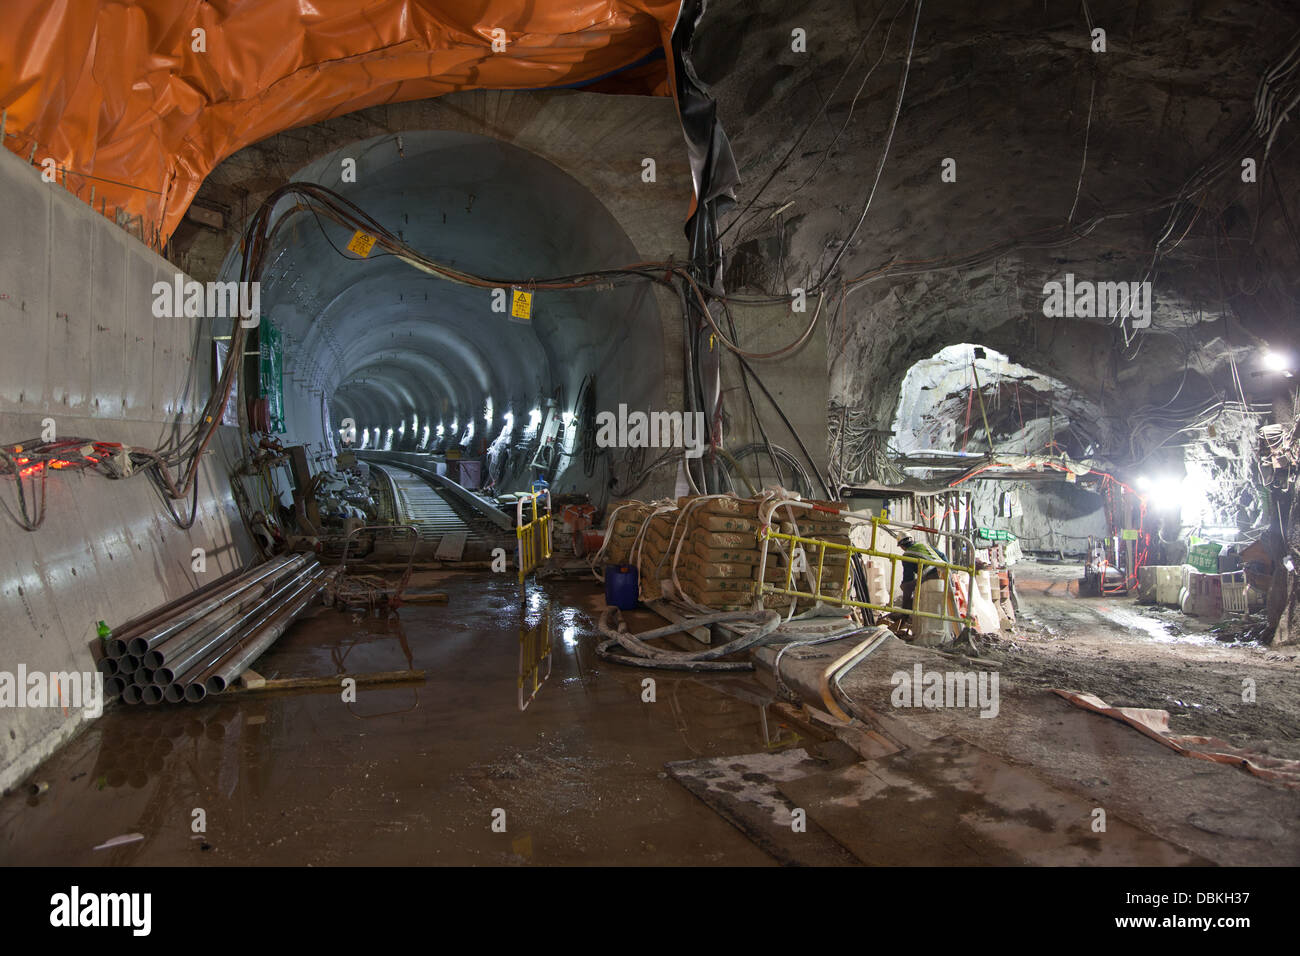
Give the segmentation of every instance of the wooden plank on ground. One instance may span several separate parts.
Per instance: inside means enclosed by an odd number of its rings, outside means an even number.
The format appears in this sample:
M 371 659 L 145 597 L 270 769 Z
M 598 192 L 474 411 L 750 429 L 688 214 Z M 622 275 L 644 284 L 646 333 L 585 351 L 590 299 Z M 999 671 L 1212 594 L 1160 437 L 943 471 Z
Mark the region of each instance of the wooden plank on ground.
M 232 686 L 211 697 L 223 697 L 282 692 L 339 692 L 343 678 L 352 678 L 358 687 L 365 686 L 422 682 L 426 681 L 426 673 L 423 669 L 355 674 L 342 674 L 320 677 L 307 677 L 265 680 L 258 686 Z
M 671 623 L 681 623 L 688 619 L 685 615 L 664 600 L 652 600 L 644 603 L 658 615 Z M 705 626 L 693 627 L 681 632 L 688 635 L 704 645 L 712 644 L 710 626 Z
M 442 561 L 457 561 L 461 560 L 466 546 L 467 534 L 463 532 L 452 532 L 444 534 L 435 553 L 435 559 Z

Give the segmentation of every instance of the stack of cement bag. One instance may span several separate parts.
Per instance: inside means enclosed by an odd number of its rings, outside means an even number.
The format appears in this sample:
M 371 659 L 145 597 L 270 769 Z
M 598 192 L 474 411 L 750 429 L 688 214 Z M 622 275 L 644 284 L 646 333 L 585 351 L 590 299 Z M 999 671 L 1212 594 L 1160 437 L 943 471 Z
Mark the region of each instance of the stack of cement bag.
M 752 606 L 756 574 L 761 554 L 757 533 L 759 500 L 717 496 L 702 498 L 680 498 L 678 503 L 684 514 L 686 540 L 676 560 L 676 581 L 682 596 L 695 604 L 718 610 L 746 610 Z
M 651 505 L 636 501 L 627 501 L 615 504 L 611 510 L 609 524 L 599 559 L 607 564 L 625 564 L 630 562 L 633 547 L 637 540 L 644 522 L 654 509 Z
M 640 539 L 635 547 L 633 555 L 638 567 L 640 579 L 640 594 L 643 601 L 657 600 L 674 594 L 671 578 L 671 560 L 684 528 L 677 507 L 664 504 L 655 507 L 644 523 Z
M 803 545 L 803 564 L 807 569 L 802 573 L 790 573 L 788 561 L 789 556 L 782 554 L 787 542 L 773 542 L 769 547 L 769 555 L 765 577 L 767 582 L 783 589 L 811 592 L 815 590 L 823 597 L 837 598 L 841 596 L 848 567 L 847 552 L 834 548 L 822 548 L 812 544 Z M 772 526 L 774 530 L 837 545 L 850 545 L 850 522 L 834 514 L 797 506 L 785 505 L 776 507 L 772 514 Z M 770 595 L 764 600 L 768 607 L 789 608 L 790 596 Z M 803 611 L 816 603 L 808 598 L 798 598 L 796 610 Z M 830 502 L 810 501 L 806 503 L 833 508 L 838 507 Z M 819 565 L 821 569 L 820 586 L 816 583 Z M 850 599 L 855 597 L 850 587 Z
M 605 563 L 634 563 L 639 570 L 641 599 L 678 598 L 696 606 L 716 610 L 749 610 L 753 605 L 762 545 L 758 532 L 771 497 L 740 498 L 732 495 L 708 495 L 655 503 L 625 502 L 613 509 L 602 555 Z M 803 545 L 802 571 L 792 570 L 793 551 L 784 541 L 769 542 L 765 581 L 783 589 L 806 592 L 817 590 L 823 597 L 840 598 L 848 566 L 846 551 L 819 548 L 816 544 Z M 777 506 L 770 514 L 771 530 L 848 546 L 850 523 L 834 514 L 796 504 Z M 810 598 L 768 593 L 762 602 L 768 608 L 805 610 L 816 602 Z M 820 588 L 816 586 L 819 564 L 821 568 Z M 831 507 L 829 502 L 806 502 Z

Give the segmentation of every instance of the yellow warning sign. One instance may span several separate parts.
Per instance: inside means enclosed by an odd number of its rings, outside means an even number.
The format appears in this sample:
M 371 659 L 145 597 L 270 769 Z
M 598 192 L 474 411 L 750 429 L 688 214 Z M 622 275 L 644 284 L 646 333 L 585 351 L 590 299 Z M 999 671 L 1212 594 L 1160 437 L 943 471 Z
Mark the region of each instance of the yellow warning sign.
M 513 290 L 511 314 L 512 318 L 526 321 L 530 320 L 531 314 L 531 307 L 532 293 L 516 289 Z
M 376 238 L 362 231 L 356 231 L 346 247 L 348 250 L 364 258 L 368 257 L 376 242 Z

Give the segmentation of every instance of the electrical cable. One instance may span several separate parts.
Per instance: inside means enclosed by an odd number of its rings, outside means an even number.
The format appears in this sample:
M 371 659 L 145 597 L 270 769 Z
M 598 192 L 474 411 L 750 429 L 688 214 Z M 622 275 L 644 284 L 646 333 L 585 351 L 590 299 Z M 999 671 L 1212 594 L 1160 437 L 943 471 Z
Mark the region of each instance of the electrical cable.
M 860 230 L 865 220 L 878 186 L 885 163 L 888 156 L 901 111 L 904 95 L 912 61 L 922 7 L 922 0 L 915 0 L 915 14 L 909 39 L 909 43 L 897 93 L 896 101 L 883 148 L 877 165 L 872 185 L 857 221 L 849 234 L 840 246 L 836 254 L 818 282 L 814 285 L 813 290 L 819 290 L 834 274 L 840 262 Z

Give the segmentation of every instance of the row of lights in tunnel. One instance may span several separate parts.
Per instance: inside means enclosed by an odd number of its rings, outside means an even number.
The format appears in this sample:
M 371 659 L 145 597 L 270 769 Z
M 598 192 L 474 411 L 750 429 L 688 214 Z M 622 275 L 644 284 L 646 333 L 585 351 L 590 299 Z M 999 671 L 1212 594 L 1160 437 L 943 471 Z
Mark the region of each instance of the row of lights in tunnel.
M 416 451 L 424 451 L 430 448 L 430 438 L 443 438 L 449 430 L 457 445 L 465 446 L 472 441 L 475 433 L 475 423 L 472 419 L 466 422 L 462 435 L 458 418 L 453 419 L 448 429 L 442 421 L 434 427 L 426 422 L 421 433 L 418 413 L 413 413 L 410 426 L 412 435 L 420 431 L 420 438 L 416 446 Z M 394 437 L 404 439 L 406 435 L 406 423 L 403 419 L 397 426 L 364 427 L 356 434 L 359 439 L 358 450 L 391 450 Z M 491 447 L 495 449 L 509 441 L 514 429 L 514 414 L 510 409 L 502 414 L 502 427 Z M 528 423 L 524 430 L 523 439 L 529 440 L 535 437 L 541 425 L 543 416 L 540 408 L 535 407 L 530 410 Z M 493 402 L 490 398 L 485 402 L 484 418 L 485 426 L 490 428 L 494 418 Z M 574 418 L 573 412 L 566 411 L 560 417 L 567 434 Z M 341 438 L 347 439 L 347 429 L 341 427 L 337 429 Z

